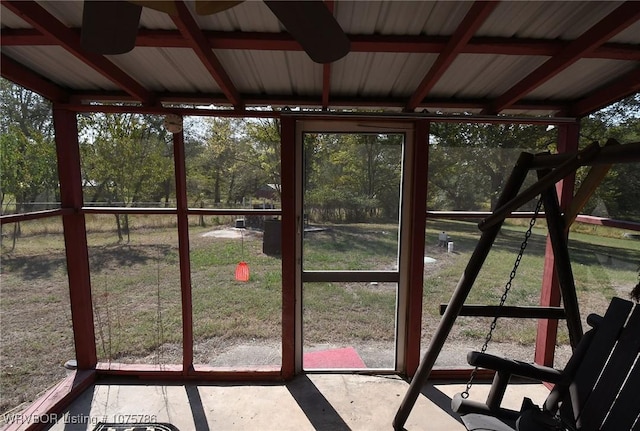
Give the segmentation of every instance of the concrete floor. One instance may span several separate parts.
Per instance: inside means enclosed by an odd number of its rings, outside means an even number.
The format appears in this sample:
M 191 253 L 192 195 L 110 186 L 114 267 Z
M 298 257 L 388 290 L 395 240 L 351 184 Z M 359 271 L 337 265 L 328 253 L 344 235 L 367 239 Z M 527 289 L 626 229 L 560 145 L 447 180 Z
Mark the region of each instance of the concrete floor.
M 119 422 L 151 421 L 172 423 L 181 431 L 236 430 L 368 430 L 391 430 L 393 419 L 408 387 L 406 381 L 394 376 L 369 376 L 346 374 L 309 374 L 300 376 L 286 384 L 245 384 L 241 383 L 153 385 L 149 384 L 114 382 L 109 384 L 101 383 L 89 388 L 71 405 L 63 420 L 50 429 L 60 431 L 92 430 L 98 421 Z M 457 431 L 465 429 L 450 410 L 450 397 L 464 389 L 464 384 L 439 384 L 427 384 L 406 423 L 405 430 Z M 522 397 L 527 395 L 540 405 L 549 392 L 543 385 L 524 384 L 510 386 L 503 406 L 519 409 Z M 471 399 L 484 400 L 490 385 L 477 383 L 472 389 Z

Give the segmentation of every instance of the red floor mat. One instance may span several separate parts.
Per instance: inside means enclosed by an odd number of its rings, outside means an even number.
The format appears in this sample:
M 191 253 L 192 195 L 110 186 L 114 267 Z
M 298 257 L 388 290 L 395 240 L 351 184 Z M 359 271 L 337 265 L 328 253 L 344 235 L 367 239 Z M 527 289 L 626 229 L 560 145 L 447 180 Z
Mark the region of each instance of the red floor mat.
M 366 365 L 354 348 L 350 347 L 342 348 L 308 352 L 303 355 L 303 368 L 307 369 L 316 368 L 366 368 Z

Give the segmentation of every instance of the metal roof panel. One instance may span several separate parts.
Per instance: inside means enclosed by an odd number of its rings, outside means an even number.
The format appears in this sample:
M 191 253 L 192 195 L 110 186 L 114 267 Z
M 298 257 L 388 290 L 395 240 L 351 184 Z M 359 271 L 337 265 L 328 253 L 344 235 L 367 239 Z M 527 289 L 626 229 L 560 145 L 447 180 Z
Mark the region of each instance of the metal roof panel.
M 108 56 L 109 60 L 148 89 L 158 92 L 219 92 L 220 88 L 193 51 L 189 49 L 179 48 L 149 48 L 139 47 L 126 54 L 112 56 Z
M 240 98 L 287 102 L 300 96 L 319 107 L 328 90 L 329 102 L 340 99 L 341 106 L 362 99 L 365 106 L 373 100 L 388 98 L 398 107 L 402 107 L 416 91 L 438 57 L 435 48 L 445 46 L 473 5 L 470 1 L 379 1 L 337 0 L 332 3 L 337 21 L 349 35 L 372 36 L 360 46 L 370 50 L 354 52 L 331 64 L 329 87 L 323 89 L 323 66 L 312 62 L 302 50 L 280 51 L 273 49 L 287 49 L 286 35 L 282 25 L 262 1 L 247 1 L 217 14 L 202 16 L 196 14 L 193 0 L 186 3 L 200 29 L 227 32 L 225 43 L 244 32 L 264 32 L 277 35 L 267 43 L 250 38 L 243 41 L 244 49 L 215 49 L 221 65 L 220 74 L 228 75 L 232 85 L 224 83 L 225 93 L 240 92 Z M 499 39 L 476 40 L 474 48 L 490 52 L 458 54 L 425 98 L 431 107 L 433 100 L 469 101 L 468 106 L 456 105 L 460 111 L 474 111 L 482 104 L 489 105 L 550 58 L 539 53 L 557 52 L 558 42 L 574 40 L 621 5 L 621 1 L 504 1 L 499 3 L 473 37 L 494 37 Z M 52 37 L 31 32 L 9 31 L 31 28 L 13 9 L 20 8 L 18 2 L 1 5 L 0 24 L 7 37 L 1 52 L 45 78 L 81 93 L 111 92 L 122 93 L 127 84 L 116 85 L 58 45 Z M 528 94 L 517 96 L 527 104 L 516 110 L 507 104 L 503 112 L 534 112 L 527 101 L 558 101 L 571 104 L 638 67 L 637 55 L 633 54 L 633 45 L 640 47 L 640 19 L 609 40 L 628 46 L 610 46 L 603 50 L 597 50 L 550 79 L 539 77 L 540 85 Z M 128 54 L 106 57 L 143 87 L 139 92 L 145 91 L 186 96 L 187 101 L 204 94 L 221 94 L 221 88 L 196 54 L 189 48 L 156 48 L 139 46 Z M 83 2 L 78 1 L 37 1 L 65 25 L 76 29 L 81 26 Z M 154 35 L 152 30 L 177 30 L 172 18 L 164 12 L 143 8 L 140 27 L 150 30 L 147 35 L 152 44 L 161 42 L 167 34 L 160 32 Z M 616 97 L 624 97 L 638 85 L 631 75 L 629 86 L 616 85 Z M 375 41 L 379 37 L 389 43 L 377 50 Z M 172 44 L 181 36 L 175 32 L 169 34 Z M 428 53 L 409 52 L 418 51 L 423 40 Z M 400 52 L 387 52 L 396 43 Z M 624 7 L 633 13 L 632 2 Z M 41 43 L 41 46 L 26 46 L 27 43 Z M 512 40 L 518 44 L 507 49 Z M 603 58 L 591 58 L 595 53 Z M 286 42 L 278 47 L 279 40 Z
M 429 1 L 400 1 L 386 2 L 340 1 L 335 4 L 335 14 L 336 18 L 346 32 L 352 34 L 374 34 L 397 35 L 411 34 L 446 35 L 453 32 L 465 15 L 472 2 L 456 1 L 437 2 Z
M 25 46 L 21 47 L 3 47 L 2 52 L 16 61 L 40 75 L 47 77 L 60 86 L 78 90 L 90 88 L 96 90 L 104 90 L 115 91 L 120 90 L 118 86 L 62 48 L 57 46 Z
M 614 82 L 619 77 L 632 70 L 637 66 L 623 61 L 594 59 L 582 59 L 577 62 L 560 73 L 552 79 L 543 84 L 530 93 L 529 97 L 537 99 L 563 99 L 567 100 L 577 98 L 584 94 L 588 94 L 595 89 L 607 83 Z
M 345 95 L 354 94 L 361 97 L 409 96 L 413 90 L 420 82 L 423 76 L 429 69 L 438 56 L 433 54 L 376 53 L 352 53 L 333 66 L 332 71 L 331 92 L 336 95 Z
M 552 39 L 572 39 L 579 36 L 619 6 L 623 2 L 615 1 L 589 1 L 585 2 L 573 1 L 502 1 L 478 31 L 478 36 L 513 37 L 554 40 Z
M 308 61 L 305 52 L 264 51 L 248 50 L 224 50 L 217 53 L 220 61 L 224 63 L 227 72 L 240 92 L 255 95 L 281 95 L 285 94 L 298 95 L 307 95 L 320 94 L 322 82 L 322 66 Z
M 0 26 L 1 28 L 22 29 L 31 28 L 31 26 L 21 18 L 8 9 L 3 5 L 0 4 L 0 13 L 1 21 Z
M 431 95 L 437 97 L 482 98 L 495 98 L 506 91 L 548 59 L 548 57 L 534 56 L 483 55 L 477 54 L 463 54 L 458 56 L 446 73 L 433 88 Z

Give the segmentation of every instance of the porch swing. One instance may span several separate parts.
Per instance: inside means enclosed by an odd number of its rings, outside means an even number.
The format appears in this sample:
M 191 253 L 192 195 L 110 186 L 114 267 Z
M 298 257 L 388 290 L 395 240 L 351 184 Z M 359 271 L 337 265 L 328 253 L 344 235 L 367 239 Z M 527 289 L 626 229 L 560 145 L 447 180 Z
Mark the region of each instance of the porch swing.
M 592 328 L 583 335 L 566 236 L 569 227 L 611 167 L 611 163 L 640 161 L 640 143 L 621 145 L 610 139 L 602 149 L 597 142 L 570 156 L 535 155 L 522 153 L 506 184 L 493 213 L 479 224 L 482 234 L 450 301 L 443 310 L 443 316 L 394 419 L 394 430 L 403 429 L 409 414 L 458 316 L 465 315 L 494 317 L 480 352 L 470 352 L 467 357 L 469 364 L 475 367 L 464 391 L 453 398 L 452 407 L 469 430 L 502 431 L 534 431 L 640 430 L 640 403 L 635 399 L 640 382 L 640 306 L 620 298 L 613 298 L 604 316 L 590 315 L 586 321 Z M 494 356 L 486 353 L 498 317 L 566 319 L 573 354 L 563 371 L 538 365 Z M 543 203 L 563 302 L 562 309 L 546 307 L 508 307 L 504 305 L 535 221 Z M 464 303 L 506 217 L 512 212 L 540 194 L 540 199 L 498 306 L 468 306 Z M 515 375 L 555 385 L 541 408 L 525 398 L 520 411 L 502 408 L 501 404 L 510 378 Z M 560 210 L 555 184 L 582 166 L 592 166 L 566 213 Z M 468 400 L 469 392 L 479 368 L 496 370 L 486 403 Z M 520 189 L 529 170 L 537 170 L 539 180 L 524 191 Z
M 562 371 L 525 362 L 503 358 L 486 353 L 498 320 L 498 312 L 492 321 L 480 351 L 471 351 L 467 357 L 467 362 L 474 367 L 464 390 L 452 398 L 452 410 L 458 413 L 467 430 L 502 431 L 573 431 L 590 429 L 619 431 L 640 429 L 640 403 L 635 402 L 634 392 L 640 383 L 640 306 L 619 298 L 614 298 L 603 318 L 593 313 L 586 319 L 592 329 L 583 336 L 566 366 Z M 520 411 L 502 408 L 501 404 L 512 375 L 554 384 L 553 389 L 541 407 L 537 406 L 528 398 L 524 398 Z M 487 399 L 483 404 L 468 399 L 475 377 L 481 367 L 496 371 Z M 540 197 L 497 308 L 504 307 L 521 261 L 542 203 Z
M 640 385 L 640 306 L 614 296 L 603 318 L 593 313 L 586 319 L 592 329 L 585 333 L 562 372 L 556 369 L 499 357 L 481 352 L 470 352 L 467 357 L 469 364 L 478 367 L 497 370 L 485 404 L 468 400 L 469 382 L 465 391 L 454 396 L 451 408 L 460 415 L 467 430 L 506 431 L 579 431 L 593 430 L 628 431 L 640 429 L 640 404 L 637 400 L 637 389 Z M 518 376 L 555 384 L 542 407 L 535 406 L 529 398 L 524 398 L 520 412 L 499 407 L 511 376 Z

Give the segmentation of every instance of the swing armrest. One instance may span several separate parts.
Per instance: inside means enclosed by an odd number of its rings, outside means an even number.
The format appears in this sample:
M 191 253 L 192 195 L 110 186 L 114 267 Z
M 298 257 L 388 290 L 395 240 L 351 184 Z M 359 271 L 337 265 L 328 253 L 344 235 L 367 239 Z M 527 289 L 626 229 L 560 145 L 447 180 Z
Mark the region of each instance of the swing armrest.
M 552 383 L 557 383 L 561 382 L 563 376 L 562 372 L 552 368 L 539 365 L 500 357 L 490 354 L 472 351 L 468 353 L 467 360 L 470 365 L 497 371 L 502 374 L 513 375 L 542 381 Z
M 452 399 L 451 406 L 452 410 L 460 415 L 475 414 L 492 416 L 512 421 L 517 420 L 520 415 L 520 412 L 515 410 L 503 408 L 502 407 L 494 408 L 489 407 L 488 404 L 463 398 L 461 394 L 455 394 Z
M 461 394 L 455 395 L 452 400 L 452 410 L 462 415 L 475 414 L 497 417 L 503 419 L 515 421 L 521 412 L 503 408 L 501 406 L 505 391 L 512 375 L 553 383 L 559 383 L 564 375 L 559 371 L 552 368 L 510 359 L 499 357 L 489 354 L 478 352 L 469 352 L 466 359 L 470 365 L 495 370 L 496 374 L 493 381 L 485 403 L 464 399 Z

